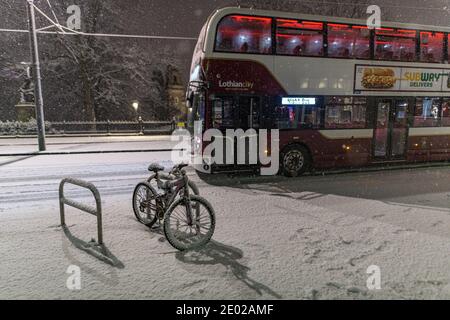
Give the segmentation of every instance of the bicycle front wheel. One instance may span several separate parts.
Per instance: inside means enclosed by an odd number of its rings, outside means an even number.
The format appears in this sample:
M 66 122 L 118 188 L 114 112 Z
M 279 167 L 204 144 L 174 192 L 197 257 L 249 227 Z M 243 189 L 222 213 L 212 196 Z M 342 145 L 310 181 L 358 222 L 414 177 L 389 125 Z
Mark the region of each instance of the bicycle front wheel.
M 205 245 L 210 241 L 214 233 L 216 220 L 214 211 L 210 203 L 204 198 L 197 196 L 191 196 L 189 204 L 187 199 L 181 198 L 174 202 L 165 214 L 164 225 L 164 233 L 169 243 L 178 250 L 183 251 L 196 249 Z M 191 211 L 191 219 L 189 219 L 188 207 L 190 204 Z

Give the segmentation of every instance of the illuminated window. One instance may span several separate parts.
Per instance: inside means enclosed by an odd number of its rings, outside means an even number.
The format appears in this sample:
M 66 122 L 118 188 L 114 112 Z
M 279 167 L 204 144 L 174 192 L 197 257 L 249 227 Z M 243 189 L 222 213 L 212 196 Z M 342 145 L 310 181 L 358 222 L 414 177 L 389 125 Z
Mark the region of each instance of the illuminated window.
M 440 120 L 442 115 L 441 102 L 440 98 L 416 98 L 416 107 L 414 117 L 414 127 L 436 127 L 440 126 Z
M 222 98 L 217 98 L 214 102 L 212 113 L 213 125 L 214 128 L 234 128 L 234 111 L 235 107 L 234 102 L 234 97 L 224 97 Z
M 304 56 L 323 56 L 324 53 L 323 48 L 323 23 L 317 22 L 302 21 L 282 19 L 277 19 L 277 54 L 285 55 Z
M 448 44 L 447 47 L 448 45 L 448 51 L 446 59 L 448 61 L 450 61 L 450 32 L 447 36 L 447 40 Z
M 330 23 L 328 26 L 328 57 L 349 58 L 370 59 L 370 31 L 367 27 L 359 26 L 352 26 L 340 24 L 334 24 Z
M 325 111 L 325 129 L 353 129 L 366 128 L 367 123 L 366 120 L 366 110 L 367 106 L 365 98 L 341 97 L 332 97 L 327 100 Z
M 415 61 L 416 57 L 416 31 L 412 30 L 393 29 L 385 28 L 376 29 L 375 44 L 375 59 L 382 60 L 409 61 Z
M 322 109 L 318 107 L 314 106 L 286 105 L 281 106 L 276 106 L 274 114 L 275 128 L 280 129 L 319 129 L 321 125 L 321 115 Z
M 441 115 L 441 125 L 446 127 L 450 126 L 450 99 L 446 98 L 444 98 L 442 102 Z
M 443 58 L 444 48 L 444 33 L 424 32 L 420 32 L 420 37 L 421 41 L 420 42 L 421 46 L 420 53 L 420 61 L 425 62 L 442 62 Z
M 223 18 L 218 27 L 216 41 L 216 50 L 223 52 L 234 52 L 254 54 L 272 54 L 272 18 L 241 16 L 234 15 Z

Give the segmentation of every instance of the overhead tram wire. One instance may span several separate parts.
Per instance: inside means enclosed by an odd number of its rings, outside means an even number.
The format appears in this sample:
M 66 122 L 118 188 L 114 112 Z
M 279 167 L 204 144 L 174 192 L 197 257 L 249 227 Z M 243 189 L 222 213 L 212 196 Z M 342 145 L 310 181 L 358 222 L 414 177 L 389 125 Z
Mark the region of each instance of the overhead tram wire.
M 117 34 L 113 34 L 93 33 L 77 32 L 76 34 L 73 30 L 69 29 L 71 33 L 65 32 L 64 35 L 73 36 L 77 35 L 101 37 L 130 38 L 154 39 L 157 40 L 183 40 L 196 41 L 199 39 L 194 37 L 162 36 L 139 35 Z M 29 30 L 11 29 L 0 29 L 0 32 L 6 32 L 25 33 L 29 33 Z M 47 31 L 41 30 L 36 33 L 43 34 L 61 34 L 61 32 L 53 31 Z
M 61 27 L 61 25 L 57 17 L 57 15 L 56 15 L 50 2 L 50 0 L 47 0 L 47 3 L 51 11 L 56 22 L 56 27 L 59 28 L 64 34 L 64 32 Z
M 55 17 L 57 22 L 54 21 L 47 15 L 41 10 L 33 3 L 32 5 L 36 11 L 38 11 L 43 17 L 49 21 L 51 25 L 59 29 L 63 33 L 65 33 L 56 17 L 56 14 Z M 40 30 L 49 28 L 47 27 L 43 28 L 40 29 Z M 48 2 L 50 7 L 51 7 L 50 3 Z M 54 13 L 52 9 L 53 15 Z
M 162 36 L 140 35 L 119 34 L 95 33 L 89 33 L 78 31 L 71 29 L 59 24 L 56 15 L 52 9 L 54 15 L 57 22 L 54 21 L 47 15 L 35 5 L 33 3 L 33 7 L 47 20 L 51 23 L 51 26 L 44 27 L 37 30 L 37 33 L 42 34 L 66 35 L 73 36 L 77 35 L 82 36 L 102 37 L 119 38 L 149 39 L 154 40 L 177 40 L 196 41 L 199 39 L 195 37 L 171 36 Z M 28 30 L 14 29 L 4 28 L 0 28 L 0 32 L 30 33 Z M 48 31 L 46 30 L 53 26 L 62 31 Z M 50 8 L 51 6 L 50 2 L 49 4 Z M 66 30 L 70 32 L 66 32 Z
M 47 0 L 47 3 L 52 13 L 54 18 L 58 25 L 60 25 L 59 21 L 56 15 L 50 2 L 50 0 Z

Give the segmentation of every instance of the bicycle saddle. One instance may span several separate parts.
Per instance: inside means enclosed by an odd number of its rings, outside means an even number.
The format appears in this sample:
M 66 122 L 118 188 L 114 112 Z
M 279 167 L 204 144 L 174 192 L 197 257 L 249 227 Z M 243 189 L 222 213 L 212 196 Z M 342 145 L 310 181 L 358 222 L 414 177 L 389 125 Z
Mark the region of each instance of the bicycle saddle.
M 159 171 L 164 171 L 165 168 L 162 166 L 156 163 L 152 163 L 148 168 L 149 171 L 156 173 L 161 172 Z

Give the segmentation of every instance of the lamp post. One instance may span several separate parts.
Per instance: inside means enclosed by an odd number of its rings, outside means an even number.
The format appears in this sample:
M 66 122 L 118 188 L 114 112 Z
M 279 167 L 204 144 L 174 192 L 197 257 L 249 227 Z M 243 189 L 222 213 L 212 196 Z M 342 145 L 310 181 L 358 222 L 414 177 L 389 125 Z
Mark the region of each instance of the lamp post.
M 36 118 L 38 131 L 38 135 L 39 151 L 46 151 L 45 127 L 44 118 L 43 103 L 42 90 L 41 77 L 39 57 L 38 42 L 36 28 L 35 14 L 34 7 L 34 0 L 27 0 L 27 8 L 29 29 L 31 53 L 33 69 L 32 72 L 34 78 L 35 86 L 35 92 Z
M 142 135 L 143 135 L 143 123 L 142 118 L 139 114 L 138 109 L 139 111 L 139 103 L 138 101 L 134 101 L 132 104 L 132 106 L 134 109 L 136 113 L 137 120 L 139 124 L 140 128 L 140 130 L 139 134 Z

